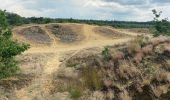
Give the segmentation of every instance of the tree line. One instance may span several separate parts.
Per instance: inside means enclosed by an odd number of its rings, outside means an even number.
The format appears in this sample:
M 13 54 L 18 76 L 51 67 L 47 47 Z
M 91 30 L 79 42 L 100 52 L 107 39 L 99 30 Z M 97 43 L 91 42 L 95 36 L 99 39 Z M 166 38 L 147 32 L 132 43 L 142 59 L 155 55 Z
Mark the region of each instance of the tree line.
M 62 18 L 53 18 L 37 17 L 28 17 L 30 18 L 23 17 L 19 15 L 14 13 L 6 12 L 7 20 L 10 25 L 15 26 L 26 24 L 32 24 L 32 23 L 36 24 L 40 24 L 55 23 L 80 23 L 91 24 L 103 26 L 104 25 L 111 26 L 117 28 L 148 28 L 153 26 L 153 21 L 147 22 L 143 22 L 127 21 L 116 21 L 100 20 L 83 20 L 70 18 L 66 19 Z

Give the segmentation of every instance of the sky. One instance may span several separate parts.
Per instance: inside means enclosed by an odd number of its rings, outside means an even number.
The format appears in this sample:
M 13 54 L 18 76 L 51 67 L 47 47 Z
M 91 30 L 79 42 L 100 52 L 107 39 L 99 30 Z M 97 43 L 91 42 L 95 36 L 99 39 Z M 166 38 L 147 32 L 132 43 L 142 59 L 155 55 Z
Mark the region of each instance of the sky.
M 163 11 L 162 16 L 162 18 L 166 18 L 170 17 L 170 0 L 0 0 L 0 9 L 5 10 L 16 13 L 24 17 L 34 17 L 32 16 L 39 17 L 62 18 L 86 19 L 105 20 L 112 20 L 131 21 L 149 21 L 153 20 L 152 8 L 153 9 L 155 9 L 159 11 Z

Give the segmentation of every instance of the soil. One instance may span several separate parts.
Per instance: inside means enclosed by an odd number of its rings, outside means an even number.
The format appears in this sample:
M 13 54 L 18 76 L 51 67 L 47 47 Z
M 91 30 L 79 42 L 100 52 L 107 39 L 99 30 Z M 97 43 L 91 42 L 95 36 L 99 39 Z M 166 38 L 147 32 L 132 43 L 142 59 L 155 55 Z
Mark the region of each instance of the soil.
M 103 36 L 110 38 L 116 38 L 125 37 L 126 35 L 125 34 L 118 31 L 111 29 L 113 28 L 105 27 L 96 27 L 95 29 L 94 27 L 94 32 L 95 32 Z
M 51 25 L 47 26 L 48 29 L 58 38 L 59 38 L 60 41 L 66 43 L 71 43 L 77 41 L 81 41 L 83 39 L 83 35 L 80 33 L 82 33 L 82 29 L 83 29 L 82 25 L 75 25 L 73 26 L 69 25 L 65 25 L 53 24 L 55 25 Z
M 21 29 L 18 33 L 18 35 L 21 35 L 22 36 L 27 40 L 34 43 L 43 44 L 50 44 L 51 42 L 51 40 L 44 30 L 40 29 L 42 28 L 38 26 L 32 26 L 30 27 Z

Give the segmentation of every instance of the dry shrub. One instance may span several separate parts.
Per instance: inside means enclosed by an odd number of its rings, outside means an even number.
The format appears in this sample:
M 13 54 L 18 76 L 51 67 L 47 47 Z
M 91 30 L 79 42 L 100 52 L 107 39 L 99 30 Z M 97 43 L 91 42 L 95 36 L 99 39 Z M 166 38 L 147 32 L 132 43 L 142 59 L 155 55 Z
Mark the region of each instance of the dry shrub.
M 142 51 L 145 55 L 150 54 L 153 52 L 153 45 L 148 45 L 144 47 L 143 46 Z
M 83 95 L 86 90 L 97 91 L 95 90 L 100 90 L 102 89 L 104 85 L 103 84 L 102 75 L 101 71 L 96 68 L 92 67 L 85 67 L 81 69 L 80 74 L 77 80 L 77 78 L 64 77 L 64 79 L 60 77 L 61 79 L 62 80 L 57 79 L 57 81 L 54 81 L 53 84 L 55 85 L 53 89 L 51 89 L 52 94 L 53 93 L 58 92 L 69 92 L 70 96 L 75 100 L 79 98 Z
M 118 52 L 114 54 L 113 58 L 116 60 L 120 60 L 124 58 L 125 54 L 122 52 L 118 51 Z
M 73 82 L 70 82 L 68 89 L 69 92 L 72 99 L 73 98 L 75 100 L 81 97 L 82 96 L 83 96 L 85 89 L 86 91 L 84 84 L 81 82 L 75 81 L 71 81 Z
M 132 64 L 134 63 L 129 63 L 132 61 L 124 61 L 126 60 L 122 61 L 122 62 L 119 67 L 119 69 L 120 73 L 119 73 L 121 78 L 124 78 L 128 80 L 132 78 L 134 78 L 134 77 L 139 75 L 139 70 Z
M 55 87 L 51 88 L 51 92 L 52 94 L 56 92 L 64 92 L 68 90 L 68 82 L 66 82 L 63 80 L 56 80 L 53 82 L 54 86 Z
M 139 64 L 142 60 L 144 56 L 145 55 L 141 52 L 140 52 L 136 54 L 135 53 L 134 59 L 137 64 Z
M 153 38 L 151 41 L 151 42 L 153 45 L 154 46 L 160 45 L 159 44 L 164 42 L 169 41 L 169 38 L 164 36 L 158 36 L 160 37 Z
M 83 82 L 88 89 L 93 90 L 98 90 L 102 89 L 103 85 L 102 77 L 102 73 L 101 70 L 96 69 L 98 68 L 90 67 L 86 67 L 82 69 L 82 72 L 81 77 Z
M 128 46 L 128 52 L 129 54 L 133 54 L 137 52 L 141 51 L 141 46 L 136 42 L 131 42 Z
M 87 96 L 83 99 L 81 100 L 109 100 L 107 99 L 106 98 L 105 94 L 101 91 L 95 91 L 93 92 L 89 95 Z
M 138 66 L 140 66 L 142 71 L 142 75 L 148 78 L 149 79 L 153 78 L 158 71 L 159 67 L 156 63 L 154 63 L 151 61 L 147 59 L 145 59 L 141 62 L 143 63 Z
M 78 80 L 74 79 L 71 79 L 67 80 L 59 80 L 53 84 L 56 86 L 52 89 L 51 88 L 51 93 L 60 92 L 69 92 L 71 98 L 75 100 L 76 100 L 82 96 L 83 96 L 84 92 L 86 89 L 84 85 L 85 84 L 81 82 Z
M 23 88 L 31 83 L 35 76 L 30 74 L 27 75 L 23 74 L 19 74 L 19 75 L 14 76 L 16 77 L 12 77 L 5 79 L 0 80 L 0 86 L 6 88 L 4 89 L 9 90 L 18 89 L 18 90 Z
M 151 80 L 149 79 L 143 79 L 142 85 L 145 86 L 149 85 L 151 82 Z
M 154 87 L 152 90 L 153 92 L 156 97 L 160 97 L 162 94 L 166 94 L 168 91 L 169 86 L 170 87 L 169 85 L 160 85 L 162 86 Z
M 152 41 L 152 44 L 155 48 L 155 46 L 159 45 L 160 41 Z
M 152 90 L 154 94 L 157 98 L 161 96 L 162 94 L 166 94 L 167 93 L 169 88 L 170 88 L 170 83 L 169 85 L 170 81 L 170 74 L 168 72 L 160 71 L 160 72 L 156 74 L 154 78 L 152 79 L 152 83 L 150 84 L 153 84 L 152 89 Z
M 74 68 L 72 67 L 61 67 L 58 71 L 57 76 L 58 78 L 67 79 L 65 78 L 69 79 L 67 78 L 74 79 L 78 78 L 78 74 Z
M 164 45 L 157 45 L 154 49 L 155 52 L 161 54 L 163 53 L 165 49 L 164 50 Z
M 104 81 L 104 85 L 109 88 L 109 87 L 113 86 L 113 81 L 109 79 L 105 79 Z
M 125 89 L 123 92 L 119 93 L 119 100 L 132 100 L 132 99 L 129 95 L 129 94 Z
M 106 95 L 106 99 L 109 100 L 114 100 L 115 96 L 114 97 L 114 92 L 112 90 L 108 90 L 107 94 Z
M 170 52 L 170 42 L 169 44 L 165 44 L 164 46 L 164 50 L 168 52 Z
M 161 73 L 157 74 L 156 75 L 156 80 L 159 82 L 170 82 L 170 73 L 166 72 L 163 73 L 162 71 Z
M 136 38 L 129 43 L 128 48 L 128 52 L 131 54 L 138 53 L 136 52 L 141 52 L 141 48 L 147 44 L 149 43 L 149 38 L 144 36 L 137 36 Z

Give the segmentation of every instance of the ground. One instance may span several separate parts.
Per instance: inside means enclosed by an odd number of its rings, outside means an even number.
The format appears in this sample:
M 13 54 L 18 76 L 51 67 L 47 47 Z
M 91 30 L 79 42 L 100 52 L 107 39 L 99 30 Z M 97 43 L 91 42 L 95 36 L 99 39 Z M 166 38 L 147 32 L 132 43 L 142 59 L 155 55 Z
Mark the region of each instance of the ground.
M 22 63 L 20 63 L 21 73 L 17 76 L 8 79 L 2 80 L 2 85 L 0 83 L 0 87 L 2 87 L 0 94 L 0 99 L 5 100 L 59 100 L 64 100 L 68 99 L 68 93 L 59 93 L 54 96 L 50 96 L 50 90 L 53 86 L 52 85 L 53 77 L 54 73 L 59 73 L 57 69 L 61 69 L 61 64 L 69 60 L 73 56 L 82 52 L 85 50 L 91 52 L 95 52 L 102 49 L 106 46 L 111 46 L 120 45 L 126 43 L 132 39 L 139 34 L 131 31 L 116 29 L 104 26 L 98 26 L 82 24 L 71 24 L 67 23 L 63 24 L 59 24 L 53 23 L 54 24 L 32 25 L 27 25 L 15 27 L 13 30 L 14 36 L 12 37 L 20 42 L 26 42 L 31 44 L 31 48 L 16 58 Z M 9 82 L 9 84 L 12 84 L 10 89 L 6 89 L 6 88 L 3 84 L 3 82 Z M 62 29 L 53 29 L 52 25 L 57 25 L 62 27 Z M 66 34 L 67 37 L 65 37 L 61 34 Z M 24 76 L 21 78 L 17 77 L 19 76 Z M 102 29 L 106 31 L 105 34 Z M 58 31 L 55 33 L 53 32 Z M 19 83 L 24 82 L 21 84 Z

